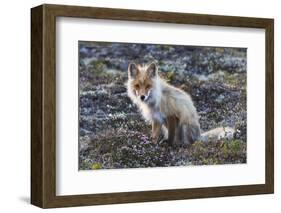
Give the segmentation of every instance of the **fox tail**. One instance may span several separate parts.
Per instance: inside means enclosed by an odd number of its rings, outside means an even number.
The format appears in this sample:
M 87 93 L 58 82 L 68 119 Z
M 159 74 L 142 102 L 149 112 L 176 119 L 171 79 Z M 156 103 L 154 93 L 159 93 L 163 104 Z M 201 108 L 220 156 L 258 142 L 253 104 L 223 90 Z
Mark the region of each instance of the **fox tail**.
M 200 141 L 204 142 L 213 141 L 217 141 L 223 139 L 225 139 L 230 140 L 234 138 L 235 130 L 234 128 L 230 127 L 219 127 L 205 132 L 201 134 Z

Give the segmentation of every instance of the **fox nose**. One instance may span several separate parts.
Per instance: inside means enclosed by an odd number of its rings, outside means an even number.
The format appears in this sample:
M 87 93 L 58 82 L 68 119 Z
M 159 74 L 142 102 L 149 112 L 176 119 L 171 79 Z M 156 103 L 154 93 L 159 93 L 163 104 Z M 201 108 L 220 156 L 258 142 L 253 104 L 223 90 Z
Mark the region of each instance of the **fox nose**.
M 145 98 L 145 96 L 143 95 L 141 95 L 140 98 L 143 102 Z

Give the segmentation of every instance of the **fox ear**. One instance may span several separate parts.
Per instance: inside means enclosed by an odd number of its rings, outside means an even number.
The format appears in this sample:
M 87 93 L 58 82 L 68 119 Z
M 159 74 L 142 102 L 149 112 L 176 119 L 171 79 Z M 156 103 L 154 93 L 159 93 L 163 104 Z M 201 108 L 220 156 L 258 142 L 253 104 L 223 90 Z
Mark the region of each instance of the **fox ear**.
M 129 77 L 134 78 L 136 77 L 139 71 L 137 65 L 134 63 L 130 63 L 128 66 L 128 73 Z
M 152 78 L 156 77 L 157 73 L 157 66 L 153 61 L 147 68 L 147 73 L 150 78 Z

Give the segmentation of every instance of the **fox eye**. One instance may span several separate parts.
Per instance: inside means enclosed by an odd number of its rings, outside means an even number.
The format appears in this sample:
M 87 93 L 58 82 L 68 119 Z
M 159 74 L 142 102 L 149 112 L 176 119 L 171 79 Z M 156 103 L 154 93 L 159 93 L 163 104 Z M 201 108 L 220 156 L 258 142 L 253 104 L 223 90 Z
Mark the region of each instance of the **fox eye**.
M 140 86 L 138 85 L 140 84 L 136 84 L 135 87 L 137 89 L 139 89 Z
M 146 89 L 150 89 L 151 87 L 151 85 L 147 85 L 146 88 Z

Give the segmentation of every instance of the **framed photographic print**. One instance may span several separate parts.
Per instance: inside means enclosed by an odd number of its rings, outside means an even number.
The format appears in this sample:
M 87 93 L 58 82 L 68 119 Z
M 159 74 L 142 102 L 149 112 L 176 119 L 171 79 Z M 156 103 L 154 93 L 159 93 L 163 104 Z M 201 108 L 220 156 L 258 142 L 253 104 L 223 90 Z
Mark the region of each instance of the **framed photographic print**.
M 31 203 L 42 208 L 184 199 L 273 193 L 274 188 L 274 19 L 192 14 L 58 5 L 42 5 L 31 9 L 31 150 Z

